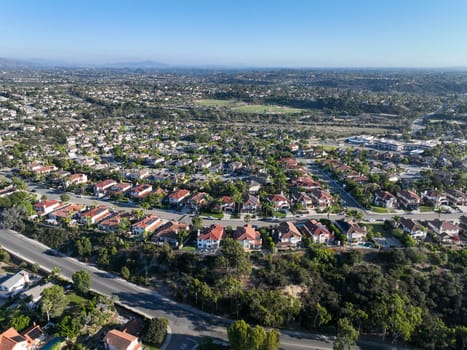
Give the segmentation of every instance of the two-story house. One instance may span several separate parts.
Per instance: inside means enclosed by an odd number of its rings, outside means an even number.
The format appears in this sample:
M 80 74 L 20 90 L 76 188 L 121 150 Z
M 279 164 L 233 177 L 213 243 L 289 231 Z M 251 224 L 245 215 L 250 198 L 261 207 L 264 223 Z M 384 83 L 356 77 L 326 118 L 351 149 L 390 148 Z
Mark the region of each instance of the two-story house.
M 234 233 L 234 238 L 242 245 L 245 250 L 261 249 L 262 243 L 261 233 L 254 228 L 250 223 L 242 227 L 239 226 Z
M 220 243 L 225 237 L 225 229 L 222 225 L 213 224 L 209 227 L 201 231 L 198 231 L 197 242 L 197 249 L 204 249 L 212 251 L 216 251 L 220 247 Z
M 306 221 L 302 227 L 302 233 L 312 238 L 312 243 L 318 243 L 327 244 L 331 242 L 333 238 L 333 235 L 326 226 L 320 222 L 312 219 Z
M 287 249 L 294 248 L 298 247 L 301 243 L 302 239 L 302 235 L 293 222 L 281 222 L 278 227 L 278 242 L 275 246 L 279 249 Z

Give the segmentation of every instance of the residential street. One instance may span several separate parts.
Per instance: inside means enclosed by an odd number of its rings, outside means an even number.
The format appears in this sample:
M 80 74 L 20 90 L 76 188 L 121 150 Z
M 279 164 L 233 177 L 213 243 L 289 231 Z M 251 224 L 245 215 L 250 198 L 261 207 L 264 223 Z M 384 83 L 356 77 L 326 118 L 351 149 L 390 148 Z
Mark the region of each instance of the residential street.
M 134 312 L 151 317 L 165 317 L 169 319 L 173 335 L 170 344 L 166 349 L 181 350 L 191 349 L 200 338 L 208 336 L 222 340 L 226 340 L 226 325 L 230 322 L 226 319 L 202 312 L 187 305 L 175 302 L 154 291 L 130 283 L 116 276 L 68 257 L 58 257 L 45 254 L 48 247 L 10 230 L 0 230 L 0 245 L 12 254 L 31 263 L 37 263 L 47 270 L 51 270 L 54 266 L 58 266 L 63 277 L 70 279 L 73 272 L 80 270 L 87 270 L 91 275 L 92 284 L 91 289 L 107 296 L 114 296 L 118 298 L 118 303 Z M 281 348 L 286 350 L 319 349 L 332 349 L 332 342 L 325 337 L 320 335 L 302 334 L 288 335 L 283 332 L 281 336 Z M 354 349 L 406 349 L 401 347 L 370 342 L 362 342 Z

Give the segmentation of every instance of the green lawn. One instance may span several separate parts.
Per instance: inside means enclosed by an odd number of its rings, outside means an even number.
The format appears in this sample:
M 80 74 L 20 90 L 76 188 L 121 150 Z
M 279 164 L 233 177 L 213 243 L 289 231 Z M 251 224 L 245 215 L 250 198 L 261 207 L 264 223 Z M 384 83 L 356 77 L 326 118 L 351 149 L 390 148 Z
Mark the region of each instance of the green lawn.
M 382 223 L 366 223 L 365 226 L 369 228 L 371 227 L 371 230 L 374 234 L 379 233 L 384 236 L 391 236 L 389 232 L 387 232 L 384 228 L 384 224 Z
M 224 214 L 222 213 L 213 213 L 207 212 L 203 212 L 199 215 L 203 216 L 208 217 L 212 216 L 211 217 L 218 219 L 222 219 L 224 216 Z
M 295 108 L 286 107 L 271 105 L 253 105 L 245 104 L 232 108 L 232 110 L 238 112 L 242 113 L 263 114 L 296 114 L 301 112 L 302 110 Z
M 191 246 L 183 246 L 182 250 L 185 251 L 195 251 L 196 249 L 195 247 Z
M 216 108 L 220 107 L 227 108 L 235 112 L 243 113 L 260 114 L 296 114 L 302 112 L 302 109 L 287 107 L 272 105 L 248 104 L 240 101 L 232 100 L 200 99 L 202 100 L 196 100 L 195 103 L 196 104 L 203 107 L 211 107 Z
M 286 217 L 286 213 L 279 211 L 277 211 L 273 213 L 273 216 L 277 218 L 284 218 Z
M 388 213 L 387 208 L 372 206 L 371 209 L 371 211 L 378 213 Z
M 88 302 L 88 300 L 80 296 L 73 292 L 72 292 L 66 295 L 70 304 L 74 304 L 80 306 L 85 306 Z
M 420 212 L 430 212 L 434 211 L 434 207 L 430 206 L 420 206 L 419 208 Z
M 195 103 L 196 104 L 200 106 L 207 107 L 230 107 L 234 106 L 238 104 L 238 102 L 234 100 L 228 100 L 208 99 L 202 99 L 200 100 L 196 100 Z

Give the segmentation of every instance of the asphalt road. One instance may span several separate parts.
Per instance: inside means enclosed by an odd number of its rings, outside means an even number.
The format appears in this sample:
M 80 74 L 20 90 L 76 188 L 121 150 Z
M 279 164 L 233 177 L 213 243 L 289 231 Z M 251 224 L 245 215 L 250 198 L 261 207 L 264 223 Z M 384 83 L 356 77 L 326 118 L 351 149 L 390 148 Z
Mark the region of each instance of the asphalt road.
M 73 273 L 80 270 L 87 270 L 91 276 L 91 289 L 106 296 L 115 296 L 119 304 L 133 311 L 148 317 L 166 317 L 169 321 L 172 332 L 171 341 L 167 349 L 180 350 L 191 350 L 201 338 L 207 336 L 223 341 L 227 339 L 226 330 L 229 320 L 202 312 L 185 304 L 177 303 L 152 290 L 132 284 L 114 275 L 78 261 L 72 258 L 52 256 L 45 253 L 49 248 L 42 244 L 10 230 L 0 230 L 0 245 L 6 250 L 22 259 L 31 263 L 37 263 L 47 270 L 51 270 L 57 265 L 60 269 L 60 274 L 70 280 Z M 332 342 L 323 335 L 301 334 L 290 332 L 281 332 L 281 348 L 287 350 L 320 349 L 332 349 Z M 376 342 L 363 341 L 354 349 L 406 349 L 403 347 L 397 347 Z
M 356 209 L 363 214 L 363 220 L 370 221 L 383 221 L 391 218 L 396 215 L 423 221 L 438 218 L 445 220 L 450 220 L 458 222 L 463 213 L 456 213 L 442 214 L 431 212 L 423 212 L 410 214 L 408 213 L 375 213 L 364 210 L 362 210 L 360 205 L 345 191 L 336 183 L 330 183 L 333 188 L 344 200 L 349 209 Z M 130 211 L 139 207 L 131 203 L 126 203 L 122 205 L 109 201 L 98 200 L 92 197 L 78 196 L 71 193 L 67 193 L 70 197 L 70 202 L 91 205 L 101 204 L 110 207 L 114 207 L 118 210 Z M 164 220 L 169 220 L 180 221 L 191 225 L 191 220 L 192 214 L 183 213 L 170 210 L 158 210 L 148 210 L 144 212 L 157 215 Z M 329 215 L 325 213 L 313 213 L 308 215 L 298 217 L 294 216 L 274 221 L 267 221 L 263 219 L 255 219 L 251 220 L 251 224 L 259 227 L 275 225 L 280 221 L 303 221 L 309 218 L 325 218 Z M 34 190 L 39 199 L 43 194 L 49 199 L 55 199 L 60 200 L 60 195 L 64 192 L 53 189 L 44 188 L 40 185 L 32 183 L 28 183 L 30 190 Z M 209 225 L 214 223 L 221 224 L 226 227 L 230 226 L 234 227 L 244 225 L 245 221 L 241 219 L 209 219 L 203 218 L 204 225 Z M 344 218 L 344 215 L 334 214 L 330 214 L 330 219 L 335 220 Z

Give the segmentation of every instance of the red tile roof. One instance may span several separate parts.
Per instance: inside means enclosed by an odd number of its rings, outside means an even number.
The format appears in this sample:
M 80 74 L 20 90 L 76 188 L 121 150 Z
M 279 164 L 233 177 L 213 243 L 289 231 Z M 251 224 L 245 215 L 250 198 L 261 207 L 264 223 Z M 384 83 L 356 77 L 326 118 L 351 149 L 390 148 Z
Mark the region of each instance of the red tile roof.
M 199 235 L 198 240 L 204 240 L 219 241 L 223 239 L 225 235 L 225 230 L 223 226 L 215 224 L 214 224 L 207 228 Z

